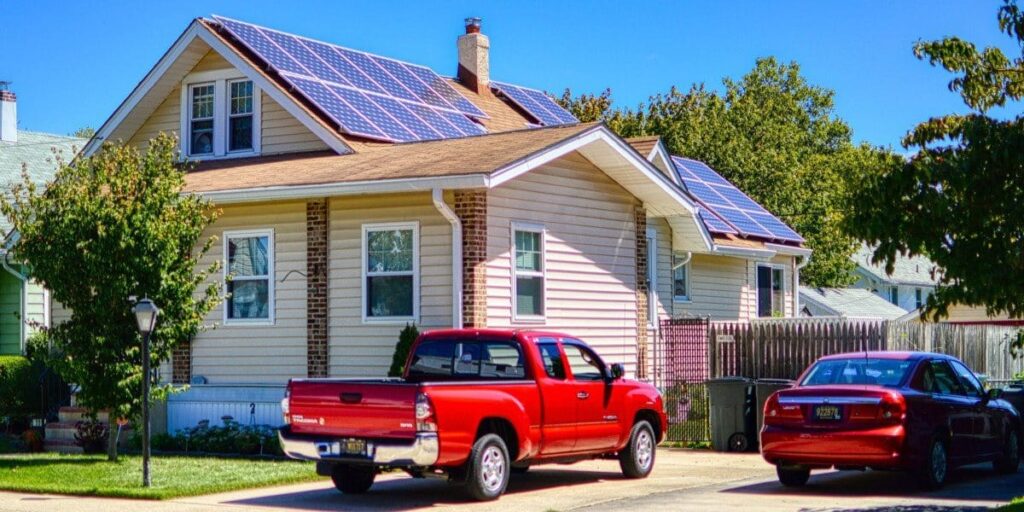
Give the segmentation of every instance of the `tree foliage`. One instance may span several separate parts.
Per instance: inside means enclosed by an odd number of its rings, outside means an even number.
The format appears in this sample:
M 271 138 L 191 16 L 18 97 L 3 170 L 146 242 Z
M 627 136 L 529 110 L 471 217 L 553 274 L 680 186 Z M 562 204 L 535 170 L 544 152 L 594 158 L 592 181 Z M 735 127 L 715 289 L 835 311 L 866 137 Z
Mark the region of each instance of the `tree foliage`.
M 856 248 L 856 240 L 841 229 L 845 213 L 844 175 L 859 170 L 875 170 L 880 166 L 893 165 L 895 157 L 888 151 L 863 145 L 853 145 L 850 128 L 834 113 L 833 91 L 807 83 L 796 63 L 780 63 L 773 58 L 757 59 L 754 69 L 738 80 L 724 79 L 722 92 L 713 92 L 698 84 L 683 92 L 673 87 L 667 93 L 655 95 L 635 109 L 618 109 L 613 107 L 610 90 L 598 95 L 573 96 L 569 90 L 562 95 L 562 104 L 583 121 L 604 121 L 621 136 L 659 135 L 672 153 L 704 161 L 805 237 L 814 254 L 810 265 L 803 270 L 801 277 L 804 282 L 816 286 L 842 286 L 851 283 L 853 263 L 850 257 Z
M 850 232 L 878 246 L 873 258 L 891 268 L 900 253 L 923 254 L 938 264 L 940 285 L 926 303 L 926 313 L 937 319 L 945 315 L 950 305 L 985 306 L 989 314 L 1005 313 L 1016 318 L 1024 317 L 1024 123 L 1020 114 L 1009 120 L 997 120 L 986 113 L 991 108 L 1020 100 L 1024 89 L 1024 59 L 1021 54 L 1008 57 L 998 48 L 978 49 L 971 43 L 952 36 L 938 41 L 918 42 L 914 47 L 915 56 L 956 74 L 949 84 L 950 90 L 959 93 L 971 112 L 936 116 L 915 126 L 903 140 L 905 148 L 917 150 L 905 164 L 881 175 L 857 175 L 856 193 L 850 198 L 855 210 L 848 223 Z M 997 15 L 999 28 L 1024 50 L 1024 18 L 1014 0 L 1006 0 Z
M 141 340 L 131 309 L 130 297 L 149 297 L 162 308 L 157 327 L 151 338 L 151 363 L 154 368 L 169 358 L 173 347 L 200 331 L 204 317 L 220 300 L 219 283 L 202 287 L 206 278 L 220 269 L 217 264 L 197 272 L 195 263 L 211 248 L 213 237 L 195 251 L 204 229 L 218 214 L 205 199 L 183 194 L 184 174 L 178 165 L 177 142 L 171 137 L 162 135 L 151 141 L 145 153 L 133 147 L 107 145 L 96 155 L 61 164 L 55 179 L 43 189 L 36 187 L 27 175 L 0 203 L 0 211 L 11 220 L 18 234 L 12 248 L 13 256 L 28 264 L 30 277 L 48 288 L 54 301 L 71 310 L 70 319 L 48 329 L 47 336 L 59 356 L 51 362 L 66 381 L 80 384 L 79 403 L 93 411 L 109 409 L 111 418 L 139 416 L 142 374 Z M 169 390 L 167 386 L 153 388 L 158 399 Z

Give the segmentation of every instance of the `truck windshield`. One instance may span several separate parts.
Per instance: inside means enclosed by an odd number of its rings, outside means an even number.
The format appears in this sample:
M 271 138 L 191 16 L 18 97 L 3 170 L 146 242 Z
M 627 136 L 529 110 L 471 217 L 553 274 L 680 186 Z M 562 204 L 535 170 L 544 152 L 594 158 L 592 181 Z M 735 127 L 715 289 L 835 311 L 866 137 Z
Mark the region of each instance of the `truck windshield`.
M 915 361 L 908 360 L 852 357 L 840 359 L 831 359 L 819 361 L 814 365 L 800 384 L 802 386 L 841 385 L 875 385 L 889 387 L 898 387 L 903 383 Z
M 483 380 L 524 379 L 526 375 L 523 357 L 519 344 L 512 341 L 428 339 L 423 341 L 417 346 L 412 358 L 407 376 L 411 380 Z

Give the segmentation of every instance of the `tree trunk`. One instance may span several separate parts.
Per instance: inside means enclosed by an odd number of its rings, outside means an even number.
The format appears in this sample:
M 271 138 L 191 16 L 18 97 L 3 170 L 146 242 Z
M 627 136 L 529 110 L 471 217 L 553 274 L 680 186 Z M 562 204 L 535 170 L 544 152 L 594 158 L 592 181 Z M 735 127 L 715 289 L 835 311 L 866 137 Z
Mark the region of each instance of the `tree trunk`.
M 107 448 L 108 461 L 118 461 L 118 424 L 114 414 L 112 412 L 108 414 L 108 450 Z

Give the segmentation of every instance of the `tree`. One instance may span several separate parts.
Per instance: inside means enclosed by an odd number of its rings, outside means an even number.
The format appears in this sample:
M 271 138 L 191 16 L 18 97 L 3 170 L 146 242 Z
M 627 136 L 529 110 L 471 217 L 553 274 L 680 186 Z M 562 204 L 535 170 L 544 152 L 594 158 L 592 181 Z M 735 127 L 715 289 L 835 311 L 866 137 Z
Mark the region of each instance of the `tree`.
M 415 324 L 407 324 L 400 333 L 398 342 L 396 345 L 391 366 L 388 373 L 389 377 L 400 377 L 403 373 L 408 356 L 413 344 L 419 335 L 419 332 Z
M 90 139 L 96 134 L 96 130 L 92 127 L 86 126 L 78 129 L 74 131 L 71 135 L 75 137 Z
M 211 284 L 200 290 L 206 278 L 219 270 L 218 264 L 197 272 L 196 263 L 212 246 L 213 237 L 195 249 L 204 229 L 218 214 L 205 199 L 183 194 L 184 173 L 179 167 L 176 139 L 164 134 L 151 141 L 144 154 L 134 147 L 107 145 L 95 156 L 80 158 L 68 165 L 62 162 L 54 180 L 44 189 L 37 188 L 27 176 L 0 201 L 0 211 L 11 220 L 18 234 L 12 249 L 13 256 L 28 264 L 30 276 L 51 291 L 52 299 L 72 311 L 70 320 L 48 329 L 47 335 L 58 355 L 51 363 L 66 381 L 80 384 L 79 402 L 92 411 L 109 410 L 111 425 L 109 458 L 116 460 L 116 418 L 137 418 L 141 407 L 141 339 L 132 315 L 130 297 L 151 297 L 161 308 L 161 317 L 151 339 L 151 363 L 154 368 L 169 358 L 173 347 L 200 331 L 205 316 L 220 300 L 220 284 Z M 171 386 L 154 387 L 155 398 L 162 399 Z
M 1005 121 L 988 116 L 989 109 L 1020 100 L 1024 90 L 1024 54 L 1009 58 L 998 48 L 977 49 L 975 45 L 955 37 L 915 44 L 914 55 L 955 74 L 948 88 L 959 94 L 971 112 L 934 117 L 917 125 L 904 138 L 903 145 L 917 151 L 903 164 L 880 175 L 864 174 L 854 176 L 856 184 L 850 199 L 854 211 L 847 223 L 848 232 L 878 246 L 873 257 L 891 269 L 898 254 L 925 255 L 937 264 L 939 285 L 925 305 L 925 313 L 936 320 L 946 314 L 950 305 L 984 306 L 990 315 L 1005 313 L 1015 318 L 1024 317 L 1024 121 L 1019 114 Z M 1024 50 L 1024 18 L 1014 0 L 1006 0 L 997 15 L 999 28 Z
M 562 95 L 562 104 L 583 121 L 604 121 L 621 136 L 659 135 L 672 153 L 704 161 L 805 237 L 814 254 L 810 264 L 801 274 L 802 281 L 815 286 L 843 286 L 852 283 L 854 264 L 850 258 L 858 242 L 840 229 L 845 215 L 844 174 L 863 169 L 866 173 L 880 166 L 893 165 L 895 158 L 890 151 L 865 145 L 853 145 L 850 128 L 834 113 L 833 91 L 807 83 L 796 63 L 782 64 L 771 58 L 757 59 L 754 69 L 737 81 L 725 78 L 723 93 L 711 92 L 700 83 L 683 92 L 673 87 L 666 94 L 657 94 L 635 109 L 614 109 L 609 90 L 597 96 L 583 95 L 574 98 L 569 90 Z

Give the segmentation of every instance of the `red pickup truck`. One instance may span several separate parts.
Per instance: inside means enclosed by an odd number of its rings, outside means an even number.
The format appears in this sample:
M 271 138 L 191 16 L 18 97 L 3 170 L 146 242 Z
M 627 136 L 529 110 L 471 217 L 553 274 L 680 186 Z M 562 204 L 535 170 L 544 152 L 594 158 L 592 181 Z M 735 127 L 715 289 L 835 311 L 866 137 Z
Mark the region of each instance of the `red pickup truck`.
M 532 464 L 569 463 L 592 458 L 617 457 L 625 477 L 645 478 L 654 466 L 656 446 L 668 427 L 661 396 L 653 386 L 623 378 L 622 365 L 607 365 L 581 340 L 560 333 L 485 329 L 430 331 L 420 336 L 411 348 L 402 379 L 294 379 L 289 382 L 282 405 L 285 424 L 279 434 L 283 450 L 289 457 L 316 461 L 319 474 L 331 476 L 339 492 L 364 493 L 382 468 L 400 468 L 416 478 L 436 476 L 463 483 L 471 498 L 492 501 L 504 492 L 511 472 L 524 472 Z

